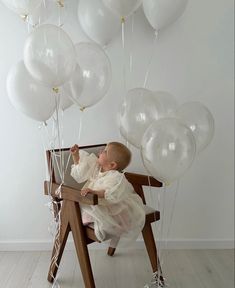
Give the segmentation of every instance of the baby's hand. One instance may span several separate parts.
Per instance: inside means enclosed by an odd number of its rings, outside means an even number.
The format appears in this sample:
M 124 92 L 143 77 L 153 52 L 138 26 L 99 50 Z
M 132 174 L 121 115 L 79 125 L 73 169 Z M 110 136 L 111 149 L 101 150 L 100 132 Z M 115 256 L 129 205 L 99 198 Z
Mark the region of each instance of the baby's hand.
M 79 152 L 79 146 L 76 144 L 70 148 L 70 151 L 72 155 L 78 154 Z
M 81 193 L 82 196 L 85 196 L 89 193 L 93 193 L 93 190 L 89 188 L 84 188 L 86 189 L 82 189 L 80 193 Z

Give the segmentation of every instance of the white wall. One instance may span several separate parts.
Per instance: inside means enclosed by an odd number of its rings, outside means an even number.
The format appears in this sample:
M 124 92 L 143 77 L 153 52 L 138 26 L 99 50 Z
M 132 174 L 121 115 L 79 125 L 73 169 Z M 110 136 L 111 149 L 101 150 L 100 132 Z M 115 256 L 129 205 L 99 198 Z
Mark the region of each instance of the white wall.
M 165 90 L 174 94 L 180 104 L 192 100 L 201 101 L 211 110 L 215 119 L 215 135 L 212 143 L 196 160 L 191 168 L 181 180 L 175 206 L 175 213 L 171 222 L 169 240 L 172 246 L 205 247 L 231 247 L 234 236 L 234 197 L 233 192 L 234 160 L 234 120 L 233 72 L 233 0 L 227 0 L 190 0 L 184 15 L 171 27 L 159 35 L 147 88 L 155 90 Z M 22 51 L 27 32 L 26 25 L 0 3 L 0 129 L 0 183 L 1 187 L 0 210 L 0 249 L 43 248 L 42 243 L 51 242 L 51 237 L 47 230 L 51 217 L 45 204 L 47 200 L 43 193 L 43 181 L 46 175 L 43 145 L 37 123 L 16 111 L 8 100 L 5 83 L 9 68 L 22 58 Z M 111 60 L 113 69 L 113 79 L 112 86 L 105 98 L 99 103 L 83 113 L 81 144 L 90 144 L 101 143 L 120 138 L 116 122 L 117 109 L 123 98 L 122 57 L 120 34 L 106 49 Z M 127 73 L 127 84 L 129 88 L 142 86 L 147 65 L 152 50 L 153 32 L 144 17 L 141 10 L 135 15 L 133 48 L 134 73 Z M 64 136 L 65 146 L 75 143 L 77 139 L 79 121 L 81 113 L 77 107 L 71 107 L 64 115 Z M 71 13 L 65 28 L 75 42 L 87 39 L 82 33 L 76 20 L 75 1 L 71 1 Z M 176 189 L 176 184 L 166 190 L 166 203 L 165 215 L 171 219 L 171 207 Z M 133 147 L 134 159 L 131 170 L 144 172 L 138 152 Z M 130 49 L 130 22 L 127 22 L 126 44 Z M 155 201 L 157 206 L 158 201 L 155 194 Z M 165 220 L 165 225 L 169 225 L 169 221 Z M 164 197 L 161 193 L 161 204 Z

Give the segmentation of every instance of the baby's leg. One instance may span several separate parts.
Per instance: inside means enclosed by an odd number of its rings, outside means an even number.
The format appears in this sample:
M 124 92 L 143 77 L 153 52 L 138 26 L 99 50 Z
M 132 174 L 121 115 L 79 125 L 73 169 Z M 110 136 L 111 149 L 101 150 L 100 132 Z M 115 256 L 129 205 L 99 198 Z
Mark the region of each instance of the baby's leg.
M 87 213 L 88 212 L 83 211 L 82 214 L 82 221 L 84 225 L 87 225 L 94 222 L 94 220 L 92 216 Z

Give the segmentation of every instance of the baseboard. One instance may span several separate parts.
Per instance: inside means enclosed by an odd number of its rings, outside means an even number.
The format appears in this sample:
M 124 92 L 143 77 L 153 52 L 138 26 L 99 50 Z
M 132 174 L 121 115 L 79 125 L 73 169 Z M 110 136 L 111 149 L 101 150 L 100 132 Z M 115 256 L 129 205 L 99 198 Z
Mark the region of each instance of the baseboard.
M 158 249 L 201 249 L 234 249 L 234 239 L 171 239 L 166 241 L 158 241 L 157 243 Z M 0 251 L 52 251 L 53 241 L 46 240 L 44 241 L 0 241 Z M 89 249 L 107 249 L 107 244 L 94 243 L 89 245 Z M 134 249 L 144 249 L 144 243 L 142 239 L 138 239 L 131 247 Z M 66 250 L 75 250 L 74 245 L 72 240 L 68 240 L 66 246 Z M 130 249 L 130 247 L 127 248 Z

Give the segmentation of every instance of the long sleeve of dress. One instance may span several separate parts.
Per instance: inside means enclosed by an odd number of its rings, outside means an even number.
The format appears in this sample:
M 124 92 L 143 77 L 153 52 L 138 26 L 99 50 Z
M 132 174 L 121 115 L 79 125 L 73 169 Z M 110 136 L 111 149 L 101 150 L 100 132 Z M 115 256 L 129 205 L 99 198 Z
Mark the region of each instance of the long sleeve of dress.
M 97 158 L 94 153 L 90 154 L 83 150 L 80 150 L 79 153 L 80 158 L 79 163 L 80 164 L 75 165 L 74 163 L 71 167 L 71 176 L 79 183 L 81 183 L 86 181 L 92 176 L 92 172 L 93 173 L 97 163 Z
M 128 194 L 133 193 L 133 188 L 131 184 L 127 181 L 124 175 L 115 171 L 112 175 L 108 176 L 104 184 L 105 195 L 104 196 L 107 201 L 113 204 L 118 203 L 128 197 L 129 197 Z

